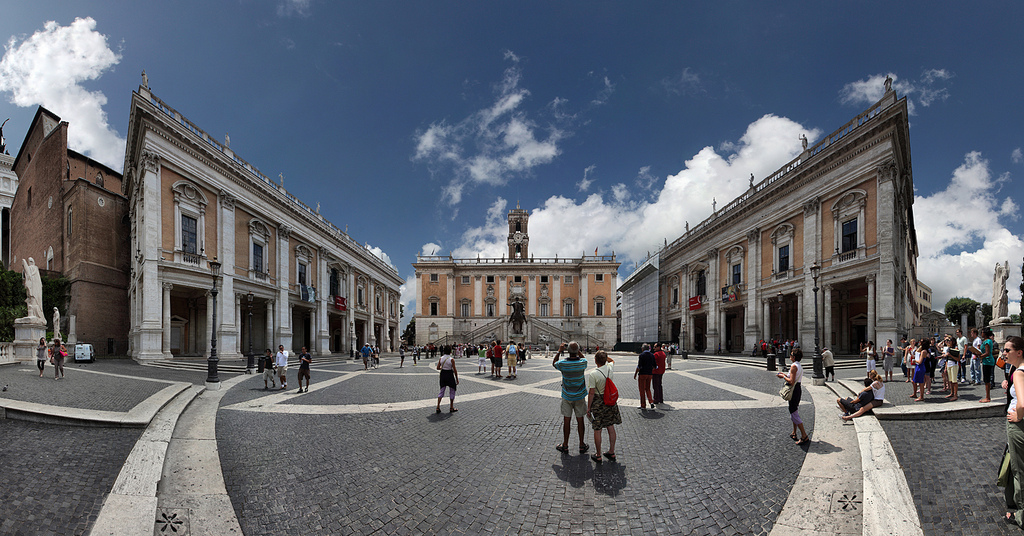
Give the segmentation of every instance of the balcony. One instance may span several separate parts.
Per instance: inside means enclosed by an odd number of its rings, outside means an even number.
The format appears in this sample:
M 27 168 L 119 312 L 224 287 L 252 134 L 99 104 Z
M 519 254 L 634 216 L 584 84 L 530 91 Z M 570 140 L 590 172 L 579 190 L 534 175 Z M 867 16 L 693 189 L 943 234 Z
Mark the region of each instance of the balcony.
M 857 248 L 848 251 L 842 252 L 836 251 L 836 253 L 833 257 L 833 264 L 840 264 L 858 259 L 860 257 L 859 253 L 863 248 Z
M 252 280 L 264 283 L 269 283 L 270 280 L 269 273 L 257 270 L 250 270 L 249 275 Z

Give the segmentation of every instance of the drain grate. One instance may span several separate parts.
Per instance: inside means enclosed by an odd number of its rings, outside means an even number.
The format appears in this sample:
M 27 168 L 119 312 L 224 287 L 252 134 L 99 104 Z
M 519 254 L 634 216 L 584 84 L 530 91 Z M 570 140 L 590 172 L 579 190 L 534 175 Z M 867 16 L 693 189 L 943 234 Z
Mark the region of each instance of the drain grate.
M 180 508 L 158 508 L 157 515 L 155 523 L 154 534 L 160 536 L 165 535 L 186 536 L 190 536 L 189 515 L 189 510 Z
M 857 492 L 851 492 L 835 491 L 831 497 L 831 504 L 830 513 L 856 513 L 862 509 L 862 499 Z

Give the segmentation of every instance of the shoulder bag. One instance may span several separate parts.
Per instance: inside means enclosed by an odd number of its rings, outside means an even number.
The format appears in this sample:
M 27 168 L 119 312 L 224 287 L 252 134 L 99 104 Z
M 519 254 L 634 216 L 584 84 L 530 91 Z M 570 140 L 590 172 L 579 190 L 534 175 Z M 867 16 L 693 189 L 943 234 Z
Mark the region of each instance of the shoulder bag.
M 780 389 L 779 394 L 783 400 L 789 401 L 792 399 L 793 393 L 794 388 L 792 384 L 786 382 L 782 388 Z

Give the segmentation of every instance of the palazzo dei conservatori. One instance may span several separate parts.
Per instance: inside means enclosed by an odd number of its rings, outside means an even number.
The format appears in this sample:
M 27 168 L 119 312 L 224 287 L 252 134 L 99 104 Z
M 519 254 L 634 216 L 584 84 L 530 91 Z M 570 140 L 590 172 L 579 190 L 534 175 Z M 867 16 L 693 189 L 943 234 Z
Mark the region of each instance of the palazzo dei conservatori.
M 747 191 L 659 251 L 657 266 L 657 338 L 679 343 L 684 349 L 700 352 L 751 352 L 762 338 L 798 339 L 806 352 L 813 352 L 816 315 L 821 345 L 840 353 L 856 353 L 859 343 L 871 340 L 879 346 L 909 333 L 915 317 L 917 240 L 912 207 L 914 197 L 907 103 L 887 85 L 882 99 L 813 146 L 805 148 L 799 156 L 763 180 L 752 183 Z M 624 291 L 622 323 L 628 325 L 627 311 L 638 310 L 637 304 L 628 303 Z M 628 277 L 622 289 L 637 284 Z
M 554 346 L 563 341 L 574 340 L 590 348 L 614 346 L 617 328 L 615 282 L 619 265 L 614 254 L 573 257 L 535 258 L 529 252 L 528 212 L 518 207 L 508 213 L 508 257 L 467 259 L 432 255 L 418 255 L 414 267 L 417 284 L 416 345 L 465 343 L 476 344 L 496 339 Z

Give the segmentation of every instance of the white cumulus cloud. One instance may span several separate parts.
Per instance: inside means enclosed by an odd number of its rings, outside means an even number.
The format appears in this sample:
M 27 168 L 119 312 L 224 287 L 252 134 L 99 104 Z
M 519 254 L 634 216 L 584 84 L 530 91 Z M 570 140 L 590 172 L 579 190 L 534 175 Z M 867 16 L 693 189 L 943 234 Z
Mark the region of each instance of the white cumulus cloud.
M 1022 258 L 1024 254 L 1024 241 L 1001 222 L 1019 217 L 1019 208 L 1016 202 L 1002 191 L 1009 182 L 1009 175 L 993 176 L 989 162 L 978 152 L 970 152 L 953 172 L 949 183 L 945 189 L 928 196 L 915 196 L 914 212 L 919 246 L 918 278 L 933 289 L 933 308 L 941 311 L 948 300 L 954 297 L 968 297 L 985 304 L 992 301 L 992 281 L 995 264 L 1010 261 L 1010 278 L 1007 284 L 1011 314 L 1019 314 L 1021 295 L 1019 290 Z
M 427 163 L 433 173 L 451 177 L 442 189 L 442 199 L 450 205 L 460 204 L 465 188 L 480 184 L 501 185 L 516 177 L 527 175 L 536 167 L 552 162 L 561 152 L 559 144 L 569 133 L 555 124 L 570 117 L 559 111 L 564 101 L 558 99 L 548 109 L 556 114 L 552 121 L 542 125 L 536 114 L 523 110 L 531 92 L 521 86 L 522 72 L 518 65 L 520 60 L 513 52 L 505 52 L 505 59 L 514 63 L 504 73 L 502 80 L 496 85 L 493 105 L 475 112 L 457 123 L 437 122 L 416 134 L 416 148 L 413 160 Z M 611 85 L 606 81 L 606 91 Z
M 539 257 L 592 255 L 597 247 L 599 254 L 616 253 L 623 262 L 637 261 L 683 234 L 687 220 L 692 226 L 710 215 L 713 198 L 718 197 L 719 208 L 748 188 L 750 173 L 761 180 L 798 155 L 802 149 L 798 136 L 803 133 L 813 140 L 821 136 L 821 130 L 808 129 L 789 119 L 768 114 L 750 124 L 741 139 L 723 145 L 721 152 L 709 146 L 688 160 L 684 169 L 663 179 L 663 186 L 659 189 L 655 187 L 662 179 L 654 176 L 648 167 L 641 168 L 637 175 L 612 187 L 610 191 L 593 192 L 578 200 L 563 196 L 552 196 L 530 212 L 530 252 Z M 485 224 L 468 229 L 453 252 L 454 257 L 499 257 L 507 252 L 506 200 L 500 198 L 491 205 Z
M 884 84 L 887 77 L 893 78 L 892 86 L 899 96 L 908 96 L 908 112 L 915 116 L 917 104 L 927 107 L 938 101 L 945 101 L 950 95 L 948 88 L 943 85 L 953 78 L 954 74 L 944 69 L 928 69 L 923 72 L 919 79 L 902 79 L 894 73 L 872 75 L 863 80 L 859 80 L 846 84 L 840 91 L 840 103 L 861 106 L 877 102 L 884 94 Z
M 100 91 L 87 91 L 81 84 L 86 81 L 96 79 L 120 61 L 121 56 L 109 48 L 106 36 L 96 31 L 96 21 L 91 18 L 79 18 L 65 27 L 51 20 L 41 30 L 22 40 L 12 36 L 6 45 L 4 55 L 0 63 L 0 91 L 10 93 L 10 103 L 24 107 L 41 105 L 69 122 L 68 141 L 70 148 L 118 170 L 122 168 L 126 142 L 109 123 L 103 107 L 107 102 L 106 96 Z

